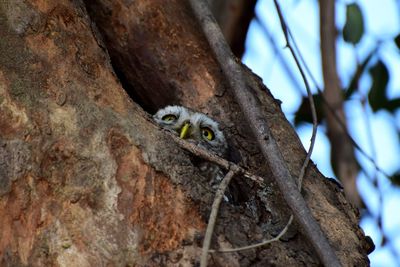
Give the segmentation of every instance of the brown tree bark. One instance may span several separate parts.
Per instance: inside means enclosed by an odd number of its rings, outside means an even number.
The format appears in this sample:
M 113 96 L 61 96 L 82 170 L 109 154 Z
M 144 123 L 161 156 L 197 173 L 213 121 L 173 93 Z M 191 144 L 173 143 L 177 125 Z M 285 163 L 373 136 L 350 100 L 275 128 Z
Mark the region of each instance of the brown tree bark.
M 167 104 L 176 103 L 206 112 L 221 122 L 230 144 L 230 159 L 271 182 L 263 190 L 241 177 L 235 177 L 232 188 L 236 196 L 234 203 L 223 203 L 214 234 L 212 248 L 247 245 L 275 235 L 281 230 L 290 216 L 290 212 L 274 182 L 251 133 L 197 24 L 186 1 L 101 1 L 80 1 L 12 0 L 0 2 L 0 266 L 193 266 L 198 262 L 204 230 L 215 191 L 200 174 L 194 157 L 171 141 L 153 122 L 144 110 L 152 112 Z M 368 243 L 357 224 L 358 215 L 346 201 L 337 186 L 324 178 L 313 165 L 309 168 L 304 184 L 304 197 L 335 249 L 343 265 L 367 266 Z M 315 253 L 295 223 L 281 241 L 260 249 L 228 254 L 212 254 L 209 264 L 214 266 L 319 265 Z M 305 153 L 296 134 L 281 112 L 279 106 L 256 76 L 247 70 L 248 86 L 265 106 L 263 117 L 267 117 L 272 131 L 294 176 L 298 175 Z M 132 97 L 132 102 L 121 86 L 120 80 Z

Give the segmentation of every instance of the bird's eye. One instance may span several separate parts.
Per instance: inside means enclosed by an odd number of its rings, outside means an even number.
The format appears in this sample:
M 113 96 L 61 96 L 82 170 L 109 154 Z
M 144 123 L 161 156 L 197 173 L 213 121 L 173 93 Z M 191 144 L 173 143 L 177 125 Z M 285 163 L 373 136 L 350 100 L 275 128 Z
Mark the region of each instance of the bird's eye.
M 172 114 L 168 114 L 162 117 L 163 122 L 164 121 L 169 122 L 175 121 L 177 118 L 178 117 Z
M 207 127 L 203 127 L 202 129 L 201 127 L 202 136 L 208 140 L 211 141 L 215 138 L 214 132 L 209 128 Z

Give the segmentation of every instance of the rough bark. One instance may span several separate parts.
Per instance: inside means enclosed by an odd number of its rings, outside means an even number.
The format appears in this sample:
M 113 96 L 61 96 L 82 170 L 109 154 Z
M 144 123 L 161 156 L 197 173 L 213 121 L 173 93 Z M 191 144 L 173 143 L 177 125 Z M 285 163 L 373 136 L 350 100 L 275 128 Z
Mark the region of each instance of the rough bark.
M 212 248 L 246 245 L 277 234 L 289 217 L 290 213 L 281 196 L 237 106 L 225 85 L 224 78 L 185 1 L 127 1 L 85 1 L 86 6 L 79 1 L 18 1 L 0 2 L 0 245 L 0 261 L 2 266 L 125 266 L 196 265 L 201 251 L 201 243 L 214 192 L 205 178 L 199 174 L 195 158 L 172 142 L 153 123 L 148 114 L 129 98 L 119 83 L 120 78 L 135 101 L 151 112 L 167 104 L 179 103 L 208 113 L 222 122 L 231 147 L 229 158 L 257 174 L 267 177 L 271 182 L 263 191 L 241 177 L 236 177 L 232 189 L 236 194 L 235 204 L 223 203 L 215 231 Z M 304 197 L 332 243 L 344 265 L 366 266 L 368 245 L 357 223 L 358 217 L 336 185 L 323 178 L 314 165 L 309 167 L 304 186 Z M 295 224 L 282 241 L 256 250 L 227 254 L 213 254 L 209 263 L 216 266 L 319 265 L 315 253 Z M 278 103 L 273 99 L 257 77 L 247 70 L 249 90 L 253 90 L 265 107 L 264 113 L 294 176 L 299 172 L 305 153 L 297 136 L 281 112 Z M 102 37 L 91 19 L 96 22 Z M 85 11 L 90 10 L 91 20 Z

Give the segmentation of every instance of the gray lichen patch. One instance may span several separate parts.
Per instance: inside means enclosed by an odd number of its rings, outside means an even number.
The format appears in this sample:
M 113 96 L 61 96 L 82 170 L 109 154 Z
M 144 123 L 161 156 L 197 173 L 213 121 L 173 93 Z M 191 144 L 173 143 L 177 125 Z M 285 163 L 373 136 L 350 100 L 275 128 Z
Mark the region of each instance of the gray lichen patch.
M 31 7 L 26 1 L 18 0 L 14 0 L 10 1 L 0 1 L 0 9 L 6 14 L 6 18 L 7 24 L 10 30 L 11 31 L 17 34 L 23 34 L 31 27 L 32 27 L 38 19 L 39 15 L 37 14 L 36 10 Z
M 20 140 L 4 141 L 0 140 L 0 196 L 10 192 L 12 183 L 14 181 L 21 177 L 28 171 L 32 168 L 31 155 L 31 150 L 30 145 Z
M 54 134 L 59 135 L 63 134 L 64 135 L 73 136 L 77 135 L 79 127 L 78 128 L 76 112 L 74 108 L 69 106 L 63 107 L 58 107 L 58 106 L 52 109 L 51 110 L 50 116 L 50 120 L 52 127 L 52 132 L 54 132 Z

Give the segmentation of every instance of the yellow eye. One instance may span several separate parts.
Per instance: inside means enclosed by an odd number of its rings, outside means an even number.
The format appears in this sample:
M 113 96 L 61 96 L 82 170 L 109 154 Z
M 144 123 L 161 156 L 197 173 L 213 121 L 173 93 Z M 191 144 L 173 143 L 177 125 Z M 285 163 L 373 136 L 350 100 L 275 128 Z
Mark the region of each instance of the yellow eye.
M 174 115 L 172 114 L 168 114 L 162 117 L 162 119 L 163 121 L 170 122 L 174 121 L 178 118 Z
M 210 141 L 214 139 L 215 135 L 214 137 L 214 133 L 210 128 L 206 127 L 202 127 L 204 128 L 201 128 L 202 136 L 208 140 Z

